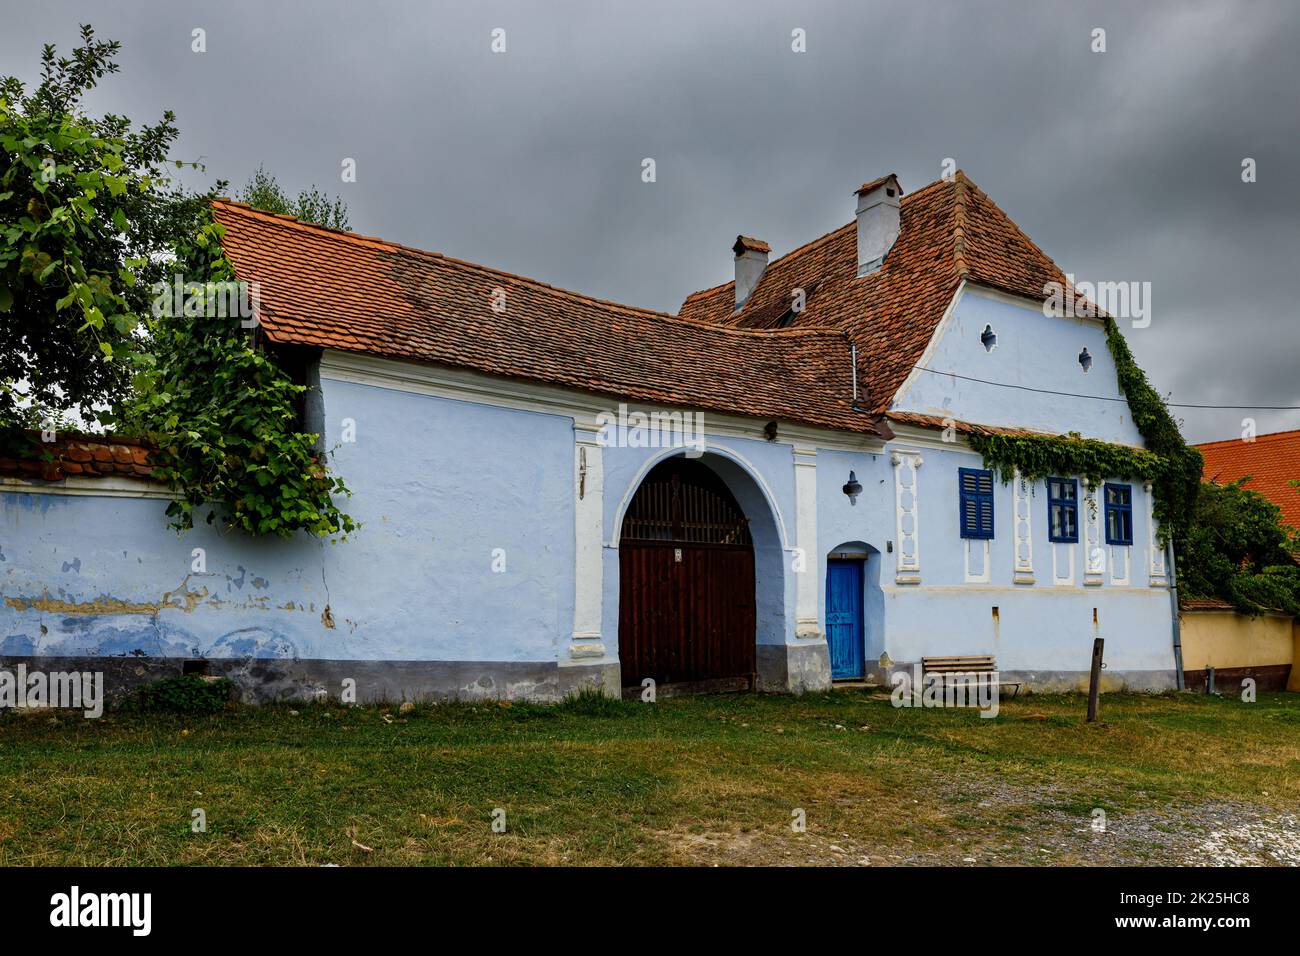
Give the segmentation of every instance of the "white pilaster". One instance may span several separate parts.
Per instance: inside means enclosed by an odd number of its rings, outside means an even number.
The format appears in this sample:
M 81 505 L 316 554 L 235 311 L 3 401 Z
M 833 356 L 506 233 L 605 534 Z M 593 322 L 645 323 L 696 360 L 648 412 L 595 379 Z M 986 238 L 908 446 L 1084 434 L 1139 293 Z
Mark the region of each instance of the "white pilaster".
M 795 445 L 794 454 L 796 506 L 796 546 L 802 559 L 796 562 L 796 618 L 795 637 L 802 639 L 822 638 L 818 609 L 818 585 L 821 559 L 817 541 L 817 493 L 816 448 Z
M 1014 555 L 1013 581 L 1017 584 L 1034 584 L 1032 525 L 1032 505 L 1030 483 L 1016 470 L 1013 481 L 1014 497 L 1014 533 L 1013 537 Z
M 914 452 L 893 451 L 891 455 L 895 481 L 896 527 L 896 584 L 921 584 L 919 553 L 919 523 L 917 471 L 922 463 L 921 454 Z
M 1103 584 L 1106 560 L 1101 535 L 1101 517 L 1097 491 L 1085 476 L 1080 478 L 1082 493 L 1080 521 L 1084 532 L 1082 536 L 1084 578 L 1083 582 L 1084 586 L 1099 586 Z
M 603 567 L 603 449 L 600 441 L 601 431 L 598 425 L 574 420 L 575 576 L 574 624 L 568 654 L 568 658 L 586 660 L 606 656 L 602 635 Z
M 1148 482 L 1144 484 L 1147 533 L 1147 547 L 1149 558 L 1149 587 L 1167 587 L 1166 553 L 1164 548 L 1160 546 L 1158 539 L 1158 529 L 1153 510 L 1153 485 Z

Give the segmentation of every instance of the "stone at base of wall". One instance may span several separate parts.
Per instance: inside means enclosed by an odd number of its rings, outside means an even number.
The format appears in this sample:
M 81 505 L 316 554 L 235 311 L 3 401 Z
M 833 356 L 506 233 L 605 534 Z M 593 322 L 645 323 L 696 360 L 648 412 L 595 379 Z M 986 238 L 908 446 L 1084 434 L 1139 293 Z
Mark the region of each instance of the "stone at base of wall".
M 827 643 L 823 640 L 803 642 L 796 644 L 757 644 L 756 651 L 757 689 L 766 692 L 801 694 L 805 692 L 827 690 L 831 685 L 831 674 L 828 647 Z
M 338 701 L 346 679 L 355 681 L 356 703 L 501 699 L 557 702 L 586 688 L 618 697 L 620 669 L 617 661 L 560 666 L 555 662 L 396 661 L 300 659 L 222 658 L 203 660 L 208 676 L 230 678 L 241 701 L 251 704 L 316 700 L 322 691 L 332 700 Z M 153 657 L 34 657 L 2 656 L 0 670 L 12 671 L 21 663 L 31 672 L 103 672 L 106 697 L 110 703 L 153 681 L 182 674 L 185 659 Z
M 1215 681 L 1215 688 L 1218 693 L 1227 694 L 1239 694 L 1242 689 L 1242 680 L 1249 678 L 1256 681 L 1256 690 L 1262 692 L 1275 692 L 1287 690 L 1292 667 L 1290 663 L 1285 664 L 1235 667 L 1227 668 L 1216 668 Z M 1207 683 L 1208 673 L 1206 669 L 1189 669 L 1184 672 L 1185 687 L 1190 691 L 1205 692 Z
M 1089 689 L 1090 672 L 1086 670 L 1059 671 L 1055 670 L 998 670 L 999 681 L 1004 684 L 1020 683 L 1019 693 L 1063 693 L 1074 692 L 1087 693 Z M 1103 669 L 1099 690 L 1104 693 L 1115 692 L 1136 692 L 1157 693 L 1176 689 L 1176 675 L 1174 670 L 1131 670 Z M 910 678 L 919 664 L 892 662 L 888 668 L 877 670 L 879 681 L 886 689 L 893 689 L 892 674 L 902 671 Z

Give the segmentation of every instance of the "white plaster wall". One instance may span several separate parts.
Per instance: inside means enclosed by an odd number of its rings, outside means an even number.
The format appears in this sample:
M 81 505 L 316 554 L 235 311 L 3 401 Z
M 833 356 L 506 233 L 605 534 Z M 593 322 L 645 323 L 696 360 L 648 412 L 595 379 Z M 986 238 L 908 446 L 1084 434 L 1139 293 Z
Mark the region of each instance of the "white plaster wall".
M 983 424 L 1023 428 L 1061 434 L 1073 431 L 1105 441 L 1141 446 L 1142 442 L 1123 397 L 1101 323 L 1091 319 L 1046 316 L 1031 304 L 1019 304 L 967 285 L 919 366 L 933 371 L 913 371 L 896 398 L 893 409 Z M 997 334 L 997 346 L 989 353 L 980 340 L 987 325 Z M 1094 361 L 1085 374 L 1077 359 L 1085 346 Z

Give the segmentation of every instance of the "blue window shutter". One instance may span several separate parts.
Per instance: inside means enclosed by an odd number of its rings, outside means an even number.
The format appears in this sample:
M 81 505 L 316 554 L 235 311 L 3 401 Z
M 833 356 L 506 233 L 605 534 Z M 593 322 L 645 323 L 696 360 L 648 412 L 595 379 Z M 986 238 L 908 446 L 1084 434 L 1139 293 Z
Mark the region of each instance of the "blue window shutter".
M 994 535 L 993 477 L 991 471 L 979 469 L 959 468 L 959 497 L 961 538 L 992 539 Z

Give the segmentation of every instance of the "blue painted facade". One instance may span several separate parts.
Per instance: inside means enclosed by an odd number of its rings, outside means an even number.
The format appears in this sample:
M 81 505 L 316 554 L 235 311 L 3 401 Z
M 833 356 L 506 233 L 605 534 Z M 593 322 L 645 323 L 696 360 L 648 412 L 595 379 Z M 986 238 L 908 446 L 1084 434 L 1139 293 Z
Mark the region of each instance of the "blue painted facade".
M 349 662 L 392 664 L 382 696 L 555 696 L 584 681 L 612 690 L 618 684 L 619 529 L 629 501 L 651 466 L 681 449 L 600 446 L 584 426 L 612 401 L 546 387 L 525 395 L 421 375 L 418 368 L 369 358 L 366 374 L 349 370 L 346 355 L 321 368 L 321 428 L 334 465 L 355 494 L 345 506 L 363 528 L 344 542 L 252 540 L 202 524 L 183 536 L 166 529 L 163 500 L 127 488 L 110 497 L 87 482 L 54 487 L 14 481 L 0 491 L 0 658 L 199 659 L 228 662 L 254 686 L 260 660 L 312 672 L 261 697 L 335 689 Z M 762 421 L 706 418 L 704 462 L 721 475 L 749 519 L 755 550 L 759 680 L 769 690 L 826 687 L 831 675 L 826 639 L 827 561 L 834 554 L 863 555 L 860 608 L 863 670 L 878 679 L 927 655 L 995 654 L 1002 670 L 1025 675 L 1031 688 L 1072 687 L 1085 680 L 1093 636 L 1106 636 L 1109 686 L 1172 687 L 1171 606 L 1162 556 L 1152 546 L 1147 491 L 1132 486 L 1132 547 L 1050 542 L 1046 486 L 994 482 L 994 537 L 978 542 L 960 537 L 958 469 L 983 467 L 979 457 L 938 429 L 902 428 L 892 441 L 782 426 L 775 442 L 763 438 Z M 1100 324 L 1044 316 L 1031 307 L 968 291 L 960 297 L 922 364 L 956 375 L 920 374 L 903 387 L 894 405 L 899 411 L 1141 444 L 1125 404 L 1009 390 L 977 380 L 1111 397 L 1119 392 Z M 851 469 L 863 486 L 855 502 L 841 491 Z M 1085 374 L 1076 359 L 1085 346 L 1094 360 Z M 439 677 L 419 662 L 456 665 Z M 980 340 L 987 326 L 998 336 L 992 352 Z M 345 419 L 355 424 L 355 441 L 341 441 Z

